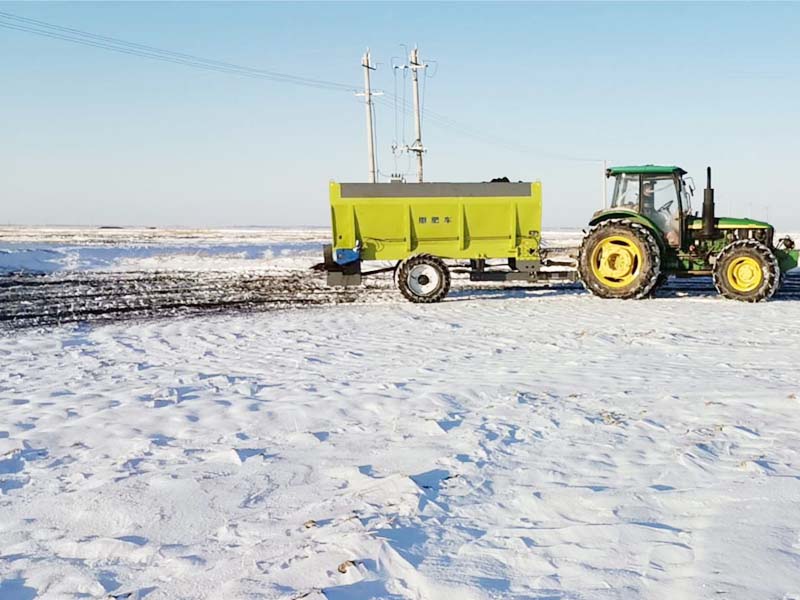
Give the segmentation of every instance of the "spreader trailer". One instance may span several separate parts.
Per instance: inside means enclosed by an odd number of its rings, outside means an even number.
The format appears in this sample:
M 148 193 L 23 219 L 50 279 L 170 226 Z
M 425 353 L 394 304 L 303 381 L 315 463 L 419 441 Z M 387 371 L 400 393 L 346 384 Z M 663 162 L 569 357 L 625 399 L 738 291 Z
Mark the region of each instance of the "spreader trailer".
M 782 284 L 784 273 L 798 266 L 798 251 L 792 238 L 776 239 L 771 224 L 751 219 L 717 218 L 709 167 L 701 217 L 692 212 L 693 185 L 683 169 L 675 166 L 647 165 L 609 168 L 605 175 L 615 182 L 610 206 L 594 214 L 579 248 L 543 248 L 541 235 L 542 191 L 540 182 L 440 183 L 330 183 L 332 243 L 324 248 L 324 262 L 318 266 L 326 271 L 328 286 L 358 286 L 365 276 L 392 271 L 400 292 L 411 302 L 440 302 L 450 290 L 450 272 L 468 273 L 472 281 L 572 282 L 580 279 L 587 290 L 602 298 L 632 299 L 651 296 L 669 277 L 712 276 L 717 291 L 726 298 L 752 302 L 770 299 Z M 381 260 L 390 265 L 364 270 L 364 263 Z
M 343 183 L 331 182 L 330 193 L 333 243 L 324 249 L 324 269 L 328 272 L 328 285 L 359 285 L 364 276 L 393 270 L 397 285 L 403 295 L 412 302 L 430 303 L 442 300 L 450 290 L 450 271 L 467 272 L 473 281 L 575 281 L 578 275 L 573 268 L 566 270 L 543 269 L 551 264 L 550 253 L 541 247 L 541 219 L 542 195 L 540 182 L 444 183 Z M 361 268 L 366 261 L 390 261 L 393 266 L 369 270 Z M 493 259 L 503 259 L 498 267 L 486 262 Z

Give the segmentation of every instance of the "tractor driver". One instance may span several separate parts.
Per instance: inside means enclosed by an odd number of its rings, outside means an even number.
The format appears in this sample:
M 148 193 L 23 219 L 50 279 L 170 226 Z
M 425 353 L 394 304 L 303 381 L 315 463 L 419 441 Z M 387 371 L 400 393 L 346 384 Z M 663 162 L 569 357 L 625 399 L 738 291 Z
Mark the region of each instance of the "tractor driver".
M 673 215 L 669 208 L 674 205 L 674 200 L 657 209 L 655 204 L 656 202 L 656 186 L 659 180 L 644 180 L 642 186 L 642 206 L 643 214 L 652 220 L 659 228 L 663 233 L 665 239 L 670 246 L 677 246 L 679 242 L 679 237 L 677 231 L 677 214 Z M 674 186 L 663 186 L 659 189 L 661 198 L 665 193 L 670 194 L 674 193 Z
M 654 181 L 647 180 L 642 183 L 642 210 L 645 215 L 651 218 L 657 217 L 655 207 Z

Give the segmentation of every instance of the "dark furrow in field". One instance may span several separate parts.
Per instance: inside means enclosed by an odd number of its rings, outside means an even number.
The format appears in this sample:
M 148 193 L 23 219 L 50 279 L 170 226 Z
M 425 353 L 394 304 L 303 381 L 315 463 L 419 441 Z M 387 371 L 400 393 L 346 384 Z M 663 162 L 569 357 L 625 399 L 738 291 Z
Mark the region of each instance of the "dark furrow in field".
M 45 276 L 15 275 L 0 279 L 0 323 L 16 328 L 53 325 L 79 321 L 102 321 L 137 318 L 146 318 L 230 311 L 250 311 L 303 306 L 352 302 L 359 296 L 356 290 L 335 290 L 327 288 L 319 274 L 298 272 L 273 274 L 231 273 L 108 273 L 92 272 Z
M 30 288 L 22 290 L 6 291 L 0 290 L 0 302 L 20 302 L 30 299 L 40 299 L 46 296 L 51 301 L 61 301 L 78 300 L 83 301 L 145 295 L 152 296 L 163 296 L 171 294 L 178 294 L 182 296 L 202 295 L 219 289 L 234 293 L 268 294 L 283 293 L 294 294 L 297 290 L 276 288 L 274 279 L 244 285 L 238 282 L 192 282 L 190 286 L 175 285 L 167 287 L 158 287 L 146 285 L 94 287 L 84 288 L 79 285 L 67 285 L 44 289 Z M 297 288 L 309 294 L 331 294 L 330 290 L 323 287 L 314 287 L 302 282 L 297 282 Z M 285 281 L 280 284 L 286 285 Z
M 81 321 L 103 322 L 126 319 L 159 318 L 209 313 L 262 311 L 296 307 L 330 305 L 390 298 L 400 302 L 400 296 L 391 289 L 388 276 L 365 279 L 365 285 L 355 288 L 327 288 L 323 274 L 307 271 L 287 271 L 267 273 L 178 272 L 136 272 L 114 273 L 104 272 L 68 273 L 43 276 L 15 275 L 0 277 L 0 325 L 13 328 L 57 325 Z M 566 296 L 583 292 L 580 283 L 543 285 L 503 285 L 469 282 L 464 276 L 454 279 L 454 295 L 478 301 L 484 293 L 518 295 L 537 288 L 553 289 Z M 710 278 L 674 279 L 657 292 L 657 297 L 673 297 L 677 295 L 712 296 L 716 294 Z M 800 273 L 786 279 L 776 299 L 800 299 Z

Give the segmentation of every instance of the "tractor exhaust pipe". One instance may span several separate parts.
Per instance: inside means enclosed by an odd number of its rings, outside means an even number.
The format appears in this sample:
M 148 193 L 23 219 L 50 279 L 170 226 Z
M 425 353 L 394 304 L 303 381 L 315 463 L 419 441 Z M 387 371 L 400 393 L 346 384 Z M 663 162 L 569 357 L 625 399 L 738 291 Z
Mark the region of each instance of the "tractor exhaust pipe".
M 707 185 L 704 191 L 704 198 L 702 215 L 703 227 L 703 237 L 708 238 L 714 238 L 716 231 L 714 190 L 711 186 L 711 168 L 707 166 Z

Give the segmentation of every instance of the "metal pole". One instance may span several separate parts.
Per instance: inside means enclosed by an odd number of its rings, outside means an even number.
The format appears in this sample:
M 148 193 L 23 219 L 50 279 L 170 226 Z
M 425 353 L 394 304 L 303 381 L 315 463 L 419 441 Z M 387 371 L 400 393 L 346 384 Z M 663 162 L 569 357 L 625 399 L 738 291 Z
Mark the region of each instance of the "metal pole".
M 373 124 L 372 97 L 370 82 L 370 71 L 375 69 L 371 66 L 369 48 L 367 51 L 362 58 L 362 65 L 364 68 L 364 83 L 365 89 L 364 93 L 365 99 L 366 116 L 369 162 L 369 182 L 376 183 L 377 179 Z
M 607 170 L 607 160 L 603 160 L 602 185 L 603 185 L 602 189 L 603 193 L 603 209 L 606 209 L 608 205 L 607 200 L 607 178 L 606 174 Z
M 410 149 L 417 153 L 418 173 L 418 182 L 423 183 L 423 156 L 424 148 L 422 144 L 421 119 L 419 92 L 418 70 L 427 66 L 420 63 L 418 50 L 416 46 L 410 54 L 410 68 L 412 72 L 413 102 L 415 117 L 415 141 Z

